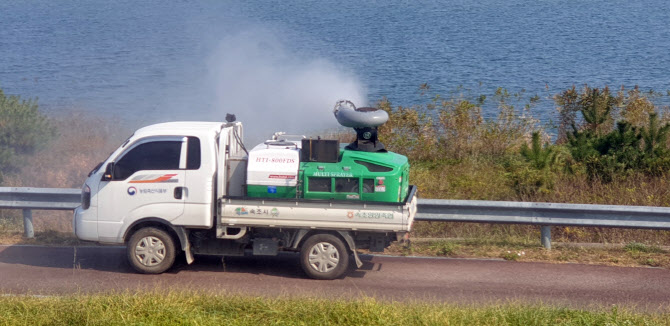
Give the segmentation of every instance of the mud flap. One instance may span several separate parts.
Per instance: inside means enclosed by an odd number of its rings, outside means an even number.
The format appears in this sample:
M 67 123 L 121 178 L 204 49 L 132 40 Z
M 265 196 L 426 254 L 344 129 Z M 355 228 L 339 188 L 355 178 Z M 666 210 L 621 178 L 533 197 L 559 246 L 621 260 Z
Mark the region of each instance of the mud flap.
M 174 227 L 174 229 L 178 236 L 180 241 L 182 250 L 184 250 L 186 258 L 187 264 L 191 264 L 194 260 L 193 254 L 192 254 L 190 246 L 190 243 L 188 239 L 188 232 L 185 228 L 181 227 Z
M 300 229 L 297 233 L 292 241 L 293 241 L 293 243 L 292 248 L 297 249 L 300 242 L 305 235 L 309 233 L 309 231 L 304 229 Z
M 341 231 L 337 231 L 345 240 L 352 251 L 353 253 L 357 268 L 361 268 L 363 264 L 362 263 L 359 258 L 356 251 L 355 244 L 355 243 L 352 237 L 349 233 L 350 232 Z

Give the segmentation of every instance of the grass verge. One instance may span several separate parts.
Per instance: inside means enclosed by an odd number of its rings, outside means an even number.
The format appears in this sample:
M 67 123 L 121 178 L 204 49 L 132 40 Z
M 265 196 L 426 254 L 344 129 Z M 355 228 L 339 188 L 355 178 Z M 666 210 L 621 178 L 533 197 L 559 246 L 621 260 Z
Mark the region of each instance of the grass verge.
M 23 219 L 18 210 L 0 210 L 0 244 L 9 245 L 22 244 L 68 246 L 77 245 L 81 243 L 72 232 L 71 227 L 71 213 L 41 211 L 37 211 L 34 215 L 33 223 L 35 231 L 34 238 L 24 238 L 24 232 Z
M 24 245 L 38 245 L 61 246 L 75 246 L 83 243 L 72 233 L 65 233 L 52 230 L 48 230 L 37 232 L 35 232 L 35 238 L 28 238 L 24 237 L 23 231 L 4 231 L 0 230 L 0 244 L 5 245 L 15 245 L 19 244 Z M 91 243 L 87 243 L 87 245 L 91 245 Z
M 174 324 L 195 325 L 505 325 L 670 325 L 670 313 L 653 314 L 638 313 L 615 307 L 604 310 L 589 311 L 541 305 L 504 304 L 485 306 L 461 306 L 445 304 L 383 302 L 368 298 L 353 301 L 310 299 L 274 299 L 226 296 L 186 292 L 154 293 L 128 293 L 105 295 L 78 295 L 58 297 L 0 296 L 0 324 L 15 325 L 70 325 L 75 324 L 98 325 L 170 325 Z
M 520 239 L 513 240 L 509 239 L 502 240 L 488 239 L 437 239 L 422 241 L 414 241 L 410 244 L 404 243 L 394 243 L 385 253 L 407 256 L 431 256 L 461 258 L 500 258 L 512 261 L 567 263 L 598 264 L 618 266 L 642 266 L 670 268 L 670 257 L 667 250 L 656 246 L 633 242 L 623 245 L 612 244 L 605 245 L 562 243 L 553 245 L 551 250 L 546 250 L 537 243 L 533 243 Z

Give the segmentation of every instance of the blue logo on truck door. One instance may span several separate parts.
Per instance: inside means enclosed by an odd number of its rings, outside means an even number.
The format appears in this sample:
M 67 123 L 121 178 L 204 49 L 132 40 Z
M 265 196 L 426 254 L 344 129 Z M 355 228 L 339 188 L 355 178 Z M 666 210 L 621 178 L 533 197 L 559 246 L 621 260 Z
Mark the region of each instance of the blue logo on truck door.
M 268 186 L 267 188 L 267 192 L 273 194 L 277 193 L 277 187 L 275 186 Z
M 127 189 L 127 193 L 131 196 L 135 195 L 137 191 L 137 189 L 136 188 L 131 186 Z

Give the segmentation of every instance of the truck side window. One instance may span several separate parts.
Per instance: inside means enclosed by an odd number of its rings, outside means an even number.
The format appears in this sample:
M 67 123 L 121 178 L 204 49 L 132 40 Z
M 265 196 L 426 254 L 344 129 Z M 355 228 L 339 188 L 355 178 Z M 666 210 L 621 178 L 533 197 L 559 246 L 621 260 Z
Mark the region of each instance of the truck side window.
M 186 170 L 196 170 L 200 168 L 201 162 L 201 147 L 199 138 L 195 137 L 188 137 L 187 150 L 187 161 Z
M 359 193 L 359 179 L 357 178 L 336 178 L 335 185 L 335 192 L 354 193 Z
M 332 183 L 331 178 L 324 178 L 312 177 L 314 178 L 309 178 L 308 185 L 308 191 L 313 192 L 331 192 L 331 185 Z
M 137 146 L 127 153 L 115 164 L 114 175 L 114 180 L 125 180 L 135 172 L 143 170 L 175 170 L 179 169 L 182 141 L 157 141 L 142 144 Z

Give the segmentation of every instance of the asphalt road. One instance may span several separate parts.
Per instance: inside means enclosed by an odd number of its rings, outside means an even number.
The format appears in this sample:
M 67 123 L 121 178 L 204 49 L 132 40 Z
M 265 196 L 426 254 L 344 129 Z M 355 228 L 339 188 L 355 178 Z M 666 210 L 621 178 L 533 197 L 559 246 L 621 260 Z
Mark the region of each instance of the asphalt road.
M 362 256 L 364 267 L 350 271 L 346 277 L 331 281 L 308 280 L 298 265 L 298 255 L 284 254 L 277 257 L 229 257 L 225 258 L 198 256 L 193 266 L 179 263 L 169 272 L 159 275 L 143 275 L 134 273 L 126 261 L 124 247 L 76 247 L 0 246 L 0 295 L 25 294 L 44 295 L 78 293 L 104 293 L 113 291 L 162 289 L 197 290 L 220 293 L 272 296 L 344 298 L 374 297 L 383 300 L 406 301 L 433 301 L 466 304 L 495 303 L 499 302 L 548 303 L 576 307 L 620 305 L 655 310 L 670 310 L 670 270 L 650 268 L 633 268 L 570 264 L 527 263 L 491 260 L 420 258 L 377 256 Z

